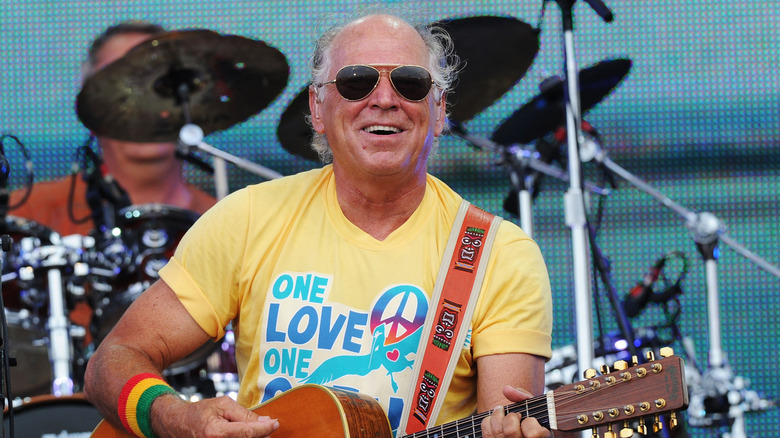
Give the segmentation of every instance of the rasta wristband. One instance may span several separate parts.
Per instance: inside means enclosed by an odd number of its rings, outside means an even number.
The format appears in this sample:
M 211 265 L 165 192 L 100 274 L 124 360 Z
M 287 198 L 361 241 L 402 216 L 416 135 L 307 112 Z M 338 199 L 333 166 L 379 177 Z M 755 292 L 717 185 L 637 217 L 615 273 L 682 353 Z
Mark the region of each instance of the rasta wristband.
M 156 436 L 151 428 L 150 413 L 152 402 L 161 395 L 169 393 L 177 394 L 177 392 L 161 378 L 151 373 L 142 373 L 132 377 L 123 387 L 118 400 L 118 414 L 121 421 L 127 431 L 136 436 L 150 438 Z

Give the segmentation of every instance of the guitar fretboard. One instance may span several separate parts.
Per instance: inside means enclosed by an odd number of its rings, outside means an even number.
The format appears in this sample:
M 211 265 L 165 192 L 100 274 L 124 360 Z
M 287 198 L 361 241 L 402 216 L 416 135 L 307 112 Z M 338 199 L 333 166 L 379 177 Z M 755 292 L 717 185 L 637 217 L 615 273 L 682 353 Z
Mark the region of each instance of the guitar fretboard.
M 490 411 L 477 414 L 470 417 L 437 426 L 405 436 L 404 438 L 482 438 L 481 427 L 482 420 L 492 414 Z M 508 405 L 504 407 L 505 414 L 512 412 L 521 414 L 522 418 L 535 417 L 542 426 L 549 429 L 550 427 L 547 403 L 547 397 L 543 395 Z

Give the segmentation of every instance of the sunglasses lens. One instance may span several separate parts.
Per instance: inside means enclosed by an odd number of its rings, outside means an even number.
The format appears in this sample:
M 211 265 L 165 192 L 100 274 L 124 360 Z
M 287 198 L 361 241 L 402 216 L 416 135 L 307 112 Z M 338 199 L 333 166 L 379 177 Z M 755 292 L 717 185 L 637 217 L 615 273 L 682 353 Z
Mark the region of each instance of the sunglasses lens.
M 343 67 L 337 74 L 335 83 L 338 91 L 345 99 L 352 100 L 360 100 L 368 96 L 375 87 L 378 82 L 380 72 L 368 66 L 358 65 Z
M 430 90 L 432 84 L 432 80 L 428 71 L 422 67 L 414 66 L 401 66 L 392 71 L 390 77 L 395 89 L 405 98 L 412 101 L 418 101 L 424 99 Z

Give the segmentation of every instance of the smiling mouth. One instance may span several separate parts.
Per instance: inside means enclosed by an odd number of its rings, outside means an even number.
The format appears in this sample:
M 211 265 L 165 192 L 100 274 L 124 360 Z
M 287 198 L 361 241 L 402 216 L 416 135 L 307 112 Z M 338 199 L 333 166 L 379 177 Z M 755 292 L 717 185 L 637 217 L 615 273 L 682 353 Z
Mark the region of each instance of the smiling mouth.
M 401 129 L 394 127 L 390 126 L 376 125 L 372 125 L 365 128 L 364 127 L 364 131 L 372 134 L 383 135 L 387 135 L 396 134 L 402 132 Z

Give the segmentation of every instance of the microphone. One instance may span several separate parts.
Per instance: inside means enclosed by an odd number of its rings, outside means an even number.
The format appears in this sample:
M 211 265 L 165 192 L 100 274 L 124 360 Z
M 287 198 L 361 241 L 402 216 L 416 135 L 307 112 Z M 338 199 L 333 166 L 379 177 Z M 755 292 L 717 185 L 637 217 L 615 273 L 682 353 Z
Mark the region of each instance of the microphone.
M 100 157 L 89 147 L 83 147 L 84 152 L 93 164 L 93 169 L 89 172 L 84 174 L 83 178 L 87 183 L 86 200 L 92 212 L 93 221 L 96 228 L 102 233 L 109 231 L 116 225 L 117 212 L 131 204 L 128 194 L 109 173 L 107 168 Z
M 641 281 L 628 292 L 623 300 L 622 305 L 624 311 L 628 317 L 634 317 L 641 313 L 641 312 L 650 300 L 653 293 L 652 287 L 658 279 L 666 262 L 666 256 L 658 259 Z

